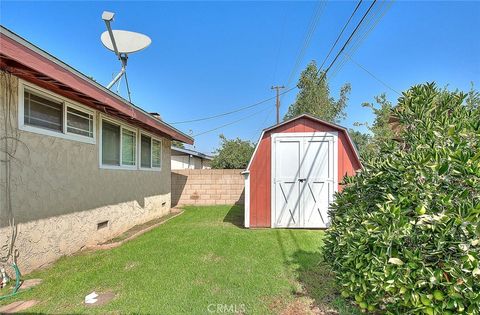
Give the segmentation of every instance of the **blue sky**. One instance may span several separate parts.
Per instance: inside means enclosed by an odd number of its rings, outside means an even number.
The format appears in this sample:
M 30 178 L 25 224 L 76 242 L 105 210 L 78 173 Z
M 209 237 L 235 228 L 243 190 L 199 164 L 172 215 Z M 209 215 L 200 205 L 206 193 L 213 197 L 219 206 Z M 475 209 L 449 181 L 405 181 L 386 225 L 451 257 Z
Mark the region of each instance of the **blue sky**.
M 100 16 L 105 9 L 117 13 L 112 28 L 142 32 L 153 38 L 150 48 L 130 56 L 128 70 L 133 102 L 146 110 L 159 112 L 166 122 L 182 121 L 217 114 L 248 105 L 275 95 L 269 88 L 274 84 L 286 84 L 296 62 L 317 2 L 10 2 L 1 1 L 0 20 L 1 24 L 103 84 L 107 84 L 120 67 L 113 54 L 103 47 L 98 37 L 106 28 Z M 353 54 L 352 58 L 397 91 L 402 91 L 414 84 L 435 80 L 439 85 L 468 90 L 471 82 L 480 87 L 480 2 L 410 2 L 396 1 Z M 254 108 L 221 118 L 194 123 L 175 125 L 182 130 L 196 134 L 250 116 L 240 122 L 196 138 L 196 149 L 209 153 L 217 147 L 219 134 L 256 141 L 262 128 L 272 125 L 275 119 L 273 100 Z M 373 117 L 361 104 L 373 100 L 374 96 L 386 92 L 390 100 L 395 101 L 396 95 L 352 62 L 346 62 L 330 80 L 332 96 L 337 97 L 341 84 L 348 82 L 353 86 L 347 110 L 348 117 L 340 123 L 351 128 L 355 122 L 371 121 Z M 342 27 L 356 6 L 355 2 L 327 2 L 295 77 L 296 82 L 301 71 L 309 61 L 316 60 L 321 63 Z M 295 98 L 295 90 L 282 98 L 282 115 Z M 363 14 L 370 3 L 364 2 L 358 12 Z M 353 21 L 352 26 L 360 19 L 360 13 Z

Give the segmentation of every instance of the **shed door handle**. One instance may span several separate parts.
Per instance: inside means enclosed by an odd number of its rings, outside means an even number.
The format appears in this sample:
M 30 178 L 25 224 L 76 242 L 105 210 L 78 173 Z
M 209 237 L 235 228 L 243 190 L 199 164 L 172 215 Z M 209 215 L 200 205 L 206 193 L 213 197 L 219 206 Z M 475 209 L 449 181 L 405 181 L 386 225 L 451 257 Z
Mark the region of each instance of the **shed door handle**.
M 307 179 L 305 178 L 301 178 L 297 180 L 300 182 L 303 182 Z

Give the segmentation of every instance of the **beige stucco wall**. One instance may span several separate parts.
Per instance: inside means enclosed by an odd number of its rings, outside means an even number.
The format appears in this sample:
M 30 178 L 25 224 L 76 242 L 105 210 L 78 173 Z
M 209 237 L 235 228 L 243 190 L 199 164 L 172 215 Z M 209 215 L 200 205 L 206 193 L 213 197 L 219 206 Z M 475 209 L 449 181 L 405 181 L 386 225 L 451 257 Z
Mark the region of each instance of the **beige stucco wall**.
M 10 118 L 7 128 L 10 137 L 17 138 L 9 143 L 16 146 L 10 165 L 10 184 L 7 186 L 7 172 L 4 161 L 0 166 L 0 210 L 0 247 L 7 243 L 10 237 L 6 213 L 8 209 L 8 195 L 4 187 L 10 187 L 11 206 L 17 225 L 18 233 L 15 245 L 18 252 L 17 262 L 22 272 L 27 272 L 53 261 L 63 255 L 74 253 L 86 245 L 108 240 L 135 225 L 167 214 L 170 210 L 170 152 L 171 140 L 163 139 L 162 171 L 126 170 L 103 169 L 99 167 L 99 155 L 98 136 L 99 116 L 96 117 L 97 131 L 97 144 L 90 144 L 18 130 L 17 103 L 17 80 L 13 78 L 14 90 L 10 108 L 8 111 L 3 79 L 1 89 L 0 126 L 5 126 L 4 120 L 9 110 Z M 5 161 L 5 127 L 0 129 L 1 160 Z M 108 220 L 108 227 L 97 230 L 97 223 Z

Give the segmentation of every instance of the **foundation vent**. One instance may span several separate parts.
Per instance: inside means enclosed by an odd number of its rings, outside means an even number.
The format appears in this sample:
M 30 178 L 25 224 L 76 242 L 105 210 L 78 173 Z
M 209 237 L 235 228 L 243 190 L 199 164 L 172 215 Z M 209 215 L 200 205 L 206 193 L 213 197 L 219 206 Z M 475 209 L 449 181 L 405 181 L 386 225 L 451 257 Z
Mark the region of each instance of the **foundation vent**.
M 97 230 L 100 230 L 108 227 L 108 225 L 109 221 L 107 220 L 108 221 L 104 221 L 97 223 Z

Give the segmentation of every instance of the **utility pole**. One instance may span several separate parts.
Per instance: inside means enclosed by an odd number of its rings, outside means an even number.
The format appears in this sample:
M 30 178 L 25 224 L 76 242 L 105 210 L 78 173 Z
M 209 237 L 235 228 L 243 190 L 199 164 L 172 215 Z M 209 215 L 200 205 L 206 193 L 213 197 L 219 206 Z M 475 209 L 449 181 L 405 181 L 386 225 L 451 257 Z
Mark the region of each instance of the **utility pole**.
M 280 121 L 280 95 L 279 93 L 280 89 L 284 89 L 286 87 L 282 85 L 283 86 L 273 86 L 271 87 L 272 91 L 274 88 L 276 91 L 276 121 L 278 125 Z

